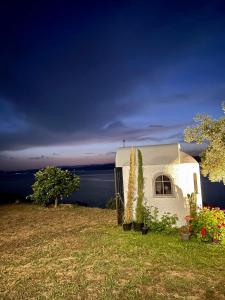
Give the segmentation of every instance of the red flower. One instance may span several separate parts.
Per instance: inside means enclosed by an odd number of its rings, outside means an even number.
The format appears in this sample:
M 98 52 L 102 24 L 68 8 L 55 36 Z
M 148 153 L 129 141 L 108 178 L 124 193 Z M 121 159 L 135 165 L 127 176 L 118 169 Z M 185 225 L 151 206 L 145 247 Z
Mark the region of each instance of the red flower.
M 201 231 L 202 238 L 203 237 L 207 236 L 206 235 L 206 228 L 202 228 Z

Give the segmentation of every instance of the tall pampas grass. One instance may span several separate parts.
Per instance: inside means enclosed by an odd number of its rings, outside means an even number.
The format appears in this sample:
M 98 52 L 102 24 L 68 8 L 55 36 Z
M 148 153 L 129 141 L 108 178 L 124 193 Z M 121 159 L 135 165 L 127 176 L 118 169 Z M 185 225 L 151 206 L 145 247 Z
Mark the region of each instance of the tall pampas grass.
M 129 175 L 128 188 L 127 199 L 125 207 L 124 216 L 124 223 L 127 224 L 131 223 L 133 220 L 133 207 L 135 188 L 135 184 L 136 166 L 136 149 L 132 147 L 131 149 L 130 156 L 130 166 Z

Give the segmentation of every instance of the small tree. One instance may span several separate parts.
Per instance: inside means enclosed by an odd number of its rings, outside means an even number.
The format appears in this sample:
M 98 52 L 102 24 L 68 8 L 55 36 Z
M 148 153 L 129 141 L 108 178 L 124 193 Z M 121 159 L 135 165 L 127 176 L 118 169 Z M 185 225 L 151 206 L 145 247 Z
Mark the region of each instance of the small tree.
M 49 166 L 36 172 L 35 177 L 35 182 L 32 186 L 33 192 L 32 196 L 34 203 L 45 205 L 49 204 L 51 201 L 55 201 L 55 208 L 58 204 L 58 201 L 64 199 L 62 198 L 67 197 L 79 188 L 80 184 L 80 178 L 67 170 L 63 170 L 59 168 Z
M 135 187 L 135 170 L 136 156 L 136 152 L 134 148 L 132 148 L 130 154 L 130 162 L 129 179 L 128 186 L 127 201 L 125 206 L 124 217 L 124 223 L 127 224 L 131 223 L 133 220 L 133 206 Z
M 201 162 L 202 172 L 203 176 L 208 176 L 212 182 L 221 181 L 225 184 L 225 117 L 215 120 L 207 115 L 199 114 L 193 119 L 199 123 L 196 127 L 190 128 L 185 129 L 184 136 L 185 141 L 189 143 L 192 142 L 196 142 L 197 144 L 207 143 L 205 150 L 201 154 Z M 225 114 L 225 103 L 222 107 Z
M 140 150 L 138 148 L 138 193 L 136 211 L 136 222 L 139 223 L 143 223 L 143 217 L 144 219 L 143 213 L 144 215 L 143 206 L 143 197 L 144 195 L 143 190 L 144 186 L 143 169 L 142 154 Z

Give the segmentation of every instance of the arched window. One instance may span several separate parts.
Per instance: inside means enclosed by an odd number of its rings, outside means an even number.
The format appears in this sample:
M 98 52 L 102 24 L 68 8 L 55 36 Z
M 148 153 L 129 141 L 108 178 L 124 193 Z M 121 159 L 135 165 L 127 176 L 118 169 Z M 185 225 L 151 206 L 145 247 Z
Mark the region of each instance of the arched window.
M 171 195 L 172 193 L 172 185 L 171 181 L 169 177 L 164 175 L 159 175 L 155 180 L 155 194 L 158 195 Z

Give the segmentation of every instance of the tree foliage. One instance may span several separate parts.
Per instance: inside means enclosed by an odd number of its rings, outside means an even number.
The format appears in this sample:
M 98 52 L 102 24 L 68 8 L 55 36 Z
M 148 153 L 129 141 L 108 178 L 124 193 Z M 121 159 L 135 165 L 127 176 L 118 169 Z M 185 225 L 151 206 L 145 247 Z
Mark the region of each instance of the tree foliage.
M 136 219 L 137 223 L 142 223 L 143 221 L 143 198 L 144 194 L 143 190 L 144 186 L 143 169 L 142 154 L 139 148 L 138 150 L 138 193 L 137 198 L 136 215 Z
M 203 176 L 208 176 L 211 182 L 222 181 L 225 185 L 225 118 L 224 116 L 216 120 L 212 118 L 206 114 L 199 114 L 193 119 L 199 124 L 195 127 L 185 129 L 184 136 L 185 141 L 189 143 L 192 142 L 196 142 L 197 144 L 201 144 L 205 141 L 207 145 L 205 149 L 201 154 L 201 162 L 202 172 Z M 225 103 L 222 107 L 225 114 Z
M 55 202 L 55 206 L 58 206 L 58 201 L 70 195 L 79 188 L 80 184 L 80 180 L 78 176 L 74 175 L 67 170 L 63 170 L 59 168 L 49 166 L 36 172 L 35 177 L 35 183 L 32 185 L 33 193 L 32 197 L 34 202 L 38 204 L 46 205 L 53 201 Z
M 130 164 L 129 175 L 128 188 L 127 199 L 125 207 L 124 216 L 124 223 L 127 224 L 131 223 L 133 220 L 133 207 L 135 188 L 135 179 L 136 165 L 135 167 L 136 161 L 136 150 L 133 148 L 132 147 L 130 154 Z

